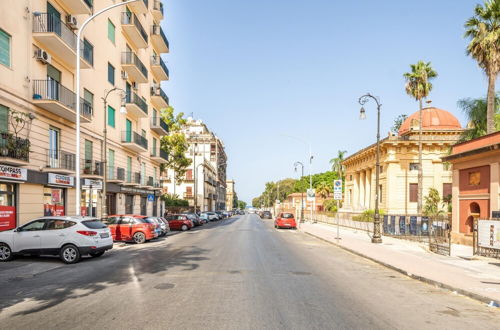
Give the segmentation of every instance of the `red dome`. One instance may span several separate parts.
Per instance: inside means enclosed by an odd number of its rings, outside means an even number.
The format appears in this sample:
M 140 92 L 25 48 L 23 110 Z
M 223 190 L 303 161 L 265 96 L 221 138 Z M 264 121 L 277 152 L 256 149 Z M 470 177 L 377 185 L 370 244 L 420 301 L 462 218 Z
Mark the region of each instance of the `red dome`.
M 422 109 L 422 130 L 458 130 L 462 129 L 459 121 L 454 115 L 447 111 L 440 109 L 432 107 Z M 399 135 L 402 135 L 408 132 L 413 128 L 414 130 L 418 130 L 419 124 L 419 110 L 407 118 L 400 127 L 399 131 Z

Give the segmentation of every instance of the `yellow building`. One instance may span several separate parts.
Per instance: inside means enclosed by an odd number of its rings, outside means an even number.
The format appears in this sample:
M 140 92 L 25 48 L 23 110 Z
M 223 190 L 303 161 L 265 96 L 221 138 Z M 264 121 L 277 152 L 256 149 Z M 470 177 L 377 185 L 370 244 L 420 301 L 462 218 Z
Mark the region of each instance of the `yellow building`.
M 10 226 L 26 223 L 29 219 L 47 214 L 76 214 L 75 198 L 82 199 L 82 213 L 101 216 L 103 173 L 107 170 L 108 213 L 131 213 L 153 215 L 160 212 L 159 193 L 159 167 L 167 158 L 159 149 L 159 138 L 167 133 L 168 127 L 159 118 L 159 110 L 168 106 L 168 98 L 159 84 L 168 79 L 168 69 L 159 55 L 169 52 L 169 44 L 160 25 L 163 15 L 163 6 L 160 0 L 141 0 L 132 4 L 115 8 L 101 15 L 88 25 L 81 40 L 77 40 L 76 30 L 90 14 L 118 2 L 114 0 L 18 0 L 0 2 L 0 207 L 9 210 Z M 75 197 L 75 125 L 76 43 L 81 42 L 81 117 L 81 172 L 82 196 Z M 108 150 L 103 150 L 103 132 L 106 127 L 108 136 Z M 113 88 L 119 89 L 108 96 L 106 109 L 102 97 Z M 26 114 L 23 125 L 16 125 L 14 118 Z M 107 169 L 102 163 L 107 152 Z M 122 100 L 127 112 L 120 112 Z M 8 173 L 19 173 L 17 177 L 9 176 Z
M 406 118 L 396 135 L 390 132 L 389 136 L 380 141 L 380 161 L 379 206 L 389 214 L 417 214 L 418 173 L 419 111 Z M 422 110 L 423 144 L 423 196 L 427 195 L 429 188 L 434 188 L 438 190 L 441 196 L 447 196 L 451 194 L 452 171 L 449 164 L 443 162 L 441 158 L 449 153 L 450 147 L 455 144 L 463 129 L 456 117 L 444 110 L 431 107 Z M 346 167 L 346 178 L 343 210 L 347 212 L 361 212 L 375 207 L 376 143 L 355 153 L 346 159 L 343 163 Z

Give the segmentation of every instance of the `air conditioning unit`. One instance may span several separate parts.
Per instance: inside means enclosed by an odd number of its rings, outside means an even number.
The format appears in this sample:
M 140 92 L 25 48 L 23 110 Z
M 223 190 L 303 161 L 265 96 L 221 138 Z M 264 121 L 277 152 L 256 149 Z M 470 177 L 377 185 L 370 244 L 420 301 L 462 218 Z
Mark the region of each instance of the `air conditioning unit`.
M 51 55 L 46 51 L 42 49 L 37 49 L 36 54 L 36 59 L 41 62 L 45 64 L 50 64 L 51 62 Z
M 78 29 L 78 22 L 76 16 L 71 15 L 67 15 L 66 18 L 66 24 L 71 28 L 75 30 Z
M 127 72 L 122 70 L 121 72 L 121 76 L 123 80 L 127 80 L 128 78 L 128 74 Z

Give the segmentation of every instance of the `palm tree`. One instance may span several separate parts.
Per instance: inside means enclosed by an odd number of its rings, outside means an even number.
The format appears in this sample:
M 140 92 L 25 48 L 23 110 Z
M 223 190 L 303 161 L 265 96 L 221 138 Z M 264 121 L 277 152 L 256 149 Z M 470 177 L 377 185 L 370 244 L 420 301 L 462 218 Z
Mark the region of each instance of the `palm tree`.
M 324 181 L 323 181 L 319 183 L 316 188 L 316 192 L 318 196 L 324 199 L 327 199 L 332 191 L 332 188 L 328 182 Z
M 458 100 L 458 107 L 461 108 L 468 120 L 467 129 L 463 131 L 458 142 L 464 142 L 487 134 L 487 99 L 482 98 L 473 99 L 469 98 Z M 494 118 L 495 126 L 497 130 L 500 129 L 500 114 L 496 114 Z M 496 111 L 500 106 L 500 97 L 495 97 Z
M 470 43 L 467 47 L 467 54 L 476 60 L 478 64 L 485 72 L 488 77 L 487 108 L 487 123 L 486 130 L 487 134 L 495 132 L 495 85 L 497 76 L 500 70 L 500 0 L 487 0 L 483 5 L 477 4 L 474 11 L 474 16 L 469 19 L 465 24 L 466 31 L 464 37 L 470 39 Z
M 339 174 L 339 179 L 343 179 L 343 174 L 345 171 L 345 166 L 342 164 L 345 159 L 344 158 L 344 157 L 347 152 L 348 151 L 343 151 L 339 150 L 336 158 L 332 158 L 330 161 L 331 166 L 333 171 L 337 171 Z
M 422 103 L 424 98 L 428 96 L 433 86 L 429 81 L 437 76 L 437 72 L 432 69 L 430 62 L 417 61 L 417 64 L 410 65 L 411 71 L 403 74 L 406 81 L 405 89 L 407 94 L 419 101 L 419 139 L 418 143 L 419 149 L 419 158 L 418 181 L 418 196 L 417 211 L 420 215 L 422 209 L 423 179 L 422 168 L 422 111 L 423 107 Z

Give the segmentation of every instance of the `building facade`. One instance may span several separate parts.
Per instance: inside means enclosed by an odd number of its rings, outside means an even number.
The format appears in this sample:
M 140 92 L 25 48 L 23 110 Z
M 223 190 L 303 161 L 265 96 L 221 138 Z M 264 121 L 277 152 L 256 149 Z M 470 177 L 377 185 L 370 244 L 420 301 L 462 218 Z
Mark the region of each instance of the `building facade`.
M 182 130 L 190 147 L 185 155 L 192 160 L 191 164 L 188 168 L 184 178 L 180 182 L 176 182 L 173 170 L 168 168 L 163 190 L 167 193 L 173 193 L 184 199 L 188 200 L 190 207 L 195 207 L 199 211 L 217 211 L 226 209 L 226 178 L 227 158 L 222 140 L 212 133 L 202 121 L 188 118 L 185 126 Z
M 226 210 L 229 211 L 234 209 L 235 201 L 235 199 L 237 203 L 237 198 L 235 188 L 235 181 L 233 180 L 227 180 L 226 183 L 226 203 L 225 201 L 226 206 Z
M 159 165 L 167 160 L 165 154 L 159 150 L 159 140 L 169 129 L 159 116 L 160 109 L 168 106 L 168 98 L 160 86 L 161 81 L 168 80 L 169 73 L 161 57 L 161 53 L 169 53 L 169 44 L 160 25 L 163 15 L 162 1 L 144 0 L 107 11 L 88 24 L 81 40 L 77 40 L 76 30 L 89 15 L 118 2 L 114 0 L 21 0 L 0 2 L 0 10 L 4 13 L 0 22 L 0 158 L 0 207 L 10 209 L 9 228 L 26 222 L 35 217 L 46 215 L 71 215 L 76 213 L 76 198 L 81 199 L 81 214 L 101 216 L 103 203 L 102 189 L 105 170 L 108 177 L 107 188 L 108 214 L 129 213 L 152 215 L 160 213 L 159 192 Z M 77 42 L 82 45 L 81 62 L 81 114 L 80 160 L 82 196 L 75 195 L 76 145 L 76 112 L 75 101 Z M 104 130 L 107 130 L 107 149 L 104 150 Z M 105 93 L 117 88 L 109 94 L 105 104 Z M 19 173 L 15 177 L 8 173 Z
M 376 143 L 353 154 L 343 162 L 346 168 L 346 175 L 344 203 L 341 211 L 359 213 L 375 207 L 376 188 L 378 189 L 379 205 L 386 213 L 406 215 L 417 214 L 418 188 L 418 165 L 419 113 L 418 111 L 406 119 L 401 126 L 397 134 L 391 134 L 380 141 L 380 176 L 379 187 L 375 187 L 376 167 Z M 452 145 L 456 143 L 463 130 L 458 120 L 450 112 L 436 108 L 430 107 L 422 110 L 423 172 L 423 196 L 427 196 L 429 188 L 434 188 L 438 190 L 441 196 L 447 196 L 451 194 L 452 173 L 450 164 L 442 161 L 442 157 L 448 154 Z

